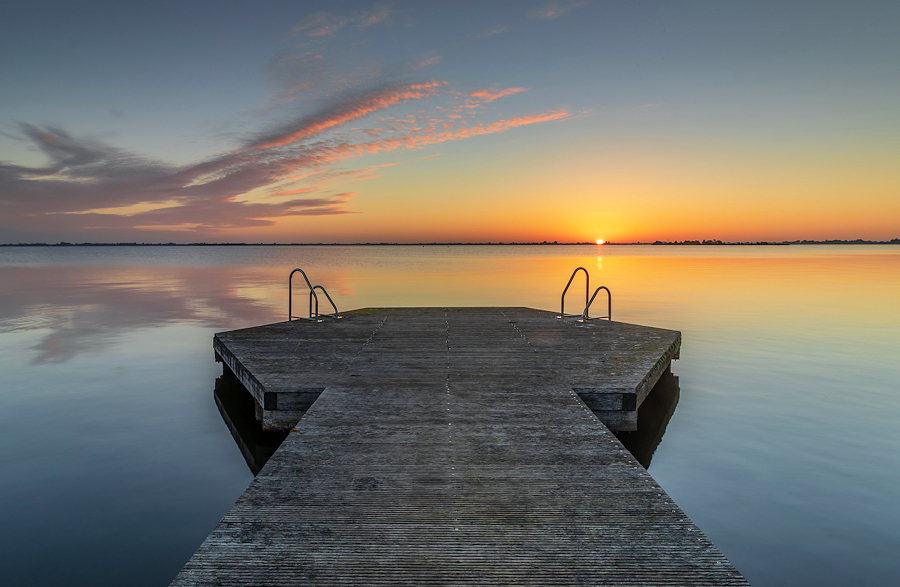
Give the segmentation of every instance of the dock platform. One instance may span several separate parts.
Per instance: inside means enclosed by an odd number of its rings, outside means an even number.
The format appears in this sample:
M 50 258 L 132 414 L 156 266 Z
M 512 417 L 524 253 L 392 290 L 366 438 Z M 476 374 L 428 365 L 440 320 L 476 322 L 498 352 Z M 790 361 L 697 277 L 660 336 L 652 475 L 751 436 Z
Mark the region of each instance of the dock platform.
M 578 324 L 557 319 L 553 313 L 522 308 L 359 309 L 336 321 L 282 323 L 216 335 L 216 352 L 258 401 L 260 417 L 277 426 L 291 411 L 302 415 L 278 450 L 173 581 L 172 586 L 299 585 L 747 585 L 746 581 L 615 438 L 597 414 L 624 425 L 680 349 L 679 332 L 601 321 Z

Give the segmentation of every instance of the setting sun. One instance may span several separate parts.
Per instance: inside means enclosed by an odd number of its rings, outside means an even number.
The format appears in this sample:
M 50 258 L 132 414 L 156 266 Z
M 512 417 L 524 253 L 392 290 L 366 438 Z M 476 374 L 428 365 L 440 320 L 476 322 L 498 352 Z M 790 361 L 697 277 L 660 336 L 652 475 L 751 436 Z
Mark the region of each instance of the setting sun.
M 597 245 L 601 245 L 604 244 L 605 241 L 602 239 L 598 239 L 596 242 Z

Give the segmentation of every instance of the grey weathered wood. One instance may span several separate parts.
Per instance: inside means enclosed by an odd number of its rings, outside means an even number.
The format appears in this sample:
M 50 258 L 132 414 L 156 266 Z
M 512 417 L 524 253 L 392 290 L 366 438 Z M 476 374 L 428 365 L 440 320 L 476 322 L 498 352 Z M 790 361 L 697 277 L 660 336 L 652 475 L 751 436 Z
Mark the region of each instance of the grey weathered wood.
M 529 309 L 423 309 L 365 310 L 335 322 L 281 324 L 218 335 L 220 357 L 230 352 L 267 393 L 319 386 L 324 389 L 279 449 L 174 580 L 172 586 L 301 585 L 747 585 L 743 578 L 624 448 L 577 395 L 572 387 L 637 391 L 661 357 L 680 341 L 679 333 L 615 324 L 578 326 Z
M 459 334 L 472 332 L 484 349 L 477 351 L 481 356 L 468 358 L 497 375 L 508 369 L 505 362 L 528 350 L 532 350 L 533 358 L 525 368 L 539 376 L 552 378 L 562 386 L 571 385 L 611 430 L 635 430 L 637 422 L 637 410 L 661 375 L 680 351 L 680 332 L 607 321 L 575 322 L 558 320 L 555 313 L 523 308 L 447 308 L 448 314 L 455 317 Z M 378 341 L 382 353 L 396 352 L 395 361 L 414 363 L 419 360 L 417 342 L 425 343 L 442 334 L 420 329 L 426 309 L 365 309 L 346 313 L 342 320 L 317 322 L 288 322 L 222 333 L 213 338 L 217 355 L 245 385 L 261 408 L 260 417 L 267 428 L 289 430 L 325 387 L 341 376 L 368 377 L 373 366 L 359 359 L 360 350 L 372 342 L 389 316 L 405 324 L 404 336 L 388 342 Z M 511 328 L 489 339 L 481 327 L 484 316 L 501 315 Z M 473 355 L 476 347 L 455 346 L 453 352 L 460 356 Z

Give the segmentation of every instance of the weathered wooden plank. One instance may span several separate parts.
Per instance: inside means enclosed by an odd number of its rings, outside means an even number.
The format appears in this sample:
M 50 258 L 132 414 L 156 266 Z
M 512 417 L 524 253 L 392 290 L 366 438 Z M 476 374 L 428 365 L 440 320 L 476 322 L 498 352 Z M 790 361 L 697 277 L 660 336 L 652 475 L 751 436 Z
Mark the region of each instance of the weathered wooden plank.
M 370 379 L 389 369 L 393 377 L 429 377 L 421 355 L 430 343 L 443 340 L 460 363 L 473 372 L 488 371 L 496 378 L 527 376 L 545 377 L 581 389 L 593 389 L 587 402 L 595 406 L 594 395 L 622 392 L 635 394 L 634 409 L 608 409 L 595 405 L 596 414 L 615 430 L 633 430 L 637 422 L 635 412 L 681 347 L 679 332 L 605 321 L 575 323 L 556 319 L 553 313 L 521 308 L 417 308 L 413 309 L 369 309 L 347 313 L 344 319 L 335 321 L 282 323 L 218 334 L 214 342 L 215 350 L 255 397 L 264 413 L 285 409 L 293 412 L 280 419 L 278 425 L 289 429 L 291 417 L 306 409 L 316 394 L 302 392 L 322 389 L 346 375 Z M 454 318 L 454 332 L 426 327 L 427 321 L 443 313 Z M 485 319 L 496 319 L 499 313 L 509 326 L 489 331 L 484 328 Z M 361 354 L 362 349 L 380 335 L 378 358 Z M 524 364 L 516 359 L 529 348 L 534 354 L 533 361 Z M 388 336 L 397 327 L 404 331 L 401 337 Z M 279 396 L 296 394 L 279 402 Z
M 177 577 L 172 585 L 601 585 L 747 585 L 744 580 L 605 427 L 573 388 L 603 408 L 636 406 L 661 357 L 668 363 L 681 346 L 679 333 L 615 324 L 579 326 L 557 320 L 549 313 L 520 309 L 420 309 L 366 310 L 335 322 L 282 324 L 217 335 L 219 355 L 253 376 L 266 393 L 277 393 L 276 405 L 300 387 L 321 386 L 323 390 L 266 466 Z

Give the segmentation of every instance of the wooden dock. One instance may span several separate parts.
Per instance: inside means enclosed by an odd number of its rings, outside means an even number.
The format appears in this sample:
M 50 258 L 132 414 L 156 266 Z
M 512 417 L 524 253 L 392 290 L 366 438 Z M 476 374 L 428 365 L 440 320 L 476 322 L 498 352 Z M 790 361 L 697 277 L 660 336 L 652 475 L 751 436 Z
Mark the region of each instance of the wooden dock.
M 553 313 L 521 308 L 360 309 L 337 321 L 282 323 L 216 335 L 216 352 L 257 400 L 259 416 L 275 428 L 286 418 L 303 415 L 279 449 L 171 584 L 176 585 L 747 585 L 744 579 L 615 438 L 597 415 L 626 428 L 633 413 L 679 351 L 680 333 L 606 321 L 579 324 L 558 320 Z

